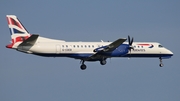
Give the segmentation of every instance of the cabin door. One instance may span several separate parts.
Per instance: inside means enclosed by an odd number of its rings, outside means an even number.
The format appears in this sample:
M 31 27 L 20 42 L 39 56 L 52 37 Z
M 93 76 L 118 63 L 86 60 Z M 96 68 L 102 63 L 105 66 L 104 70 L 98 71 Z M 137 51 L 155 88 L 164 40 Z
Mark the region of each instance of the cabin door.
M 62 53 L 61 52 L 60 45 L 56 45 L 56 54 Z

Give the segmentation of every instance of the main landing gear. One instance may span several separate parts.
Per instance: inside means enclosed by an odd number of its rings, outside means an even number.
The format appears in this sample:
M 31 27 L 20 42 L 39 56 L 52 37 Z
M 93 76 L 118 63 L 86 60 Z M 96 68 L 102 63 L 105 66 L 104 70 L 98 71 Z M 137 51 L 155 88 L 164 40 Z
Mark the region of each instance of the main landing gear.
M 159 66 L 162 67 L 164 66 L 162 62 L 162 58 L 160 56 L 159 60 L 160 58 L 160 62 Z
M 83 63 L 86 61 L 82 60 L 81 60 L 80 64 L 81 63 L 80 69 L 83 70 L 84 70 L 88 67 Z M 101 60 L 100 63 L 102 65 L 104 65 L 108 62 L 105 60 Z
M 105 65 L 107 63 L 106 60 L 101 60 L 100 63 L 101 65 Z
M 80 66 L 81 70 L 84 70 L 88 67 L 83 63 L 86 61 L 82 60 L 82 65 Z

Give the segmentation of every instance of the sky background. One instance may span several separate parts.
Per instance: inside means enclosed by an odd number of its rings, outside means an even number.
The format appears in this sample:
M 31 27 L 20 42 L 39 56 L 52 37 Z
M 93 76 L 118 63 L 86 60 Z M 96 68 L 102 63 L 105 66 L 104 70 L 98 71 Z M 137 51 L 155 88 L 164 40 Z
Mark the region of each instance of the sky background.
M 0 45 L 0 101 L 180 101 L 180 62 L 178 57 L 180 57 L 179 47 L 180 29 L 180 0 L 27 0 L 1 0 L 0 5 L 0 31 L 1 29 Z M 174 56 L 170 59 L 163 60 L 164 65 L 163 69 L 159 67 L 159 58 L 149 58 L 133 58 L 129 59 L 125 58 L 116 58 L 108 59 L 106 65 L 102 66 L 97 62 L 85 62 L 88 67 L 85 71 L 80 70 L 80 60 L 78 60 L 67 58 L 47 58 L 23 53 L 13 50 L 5 48 L 5 45 L 9 44 L 11 39 L 9 30 L 7 25 L 6 16 L 8 14 L 17 16 L 30 33 L 36 34 L 40 34 L 41 36 L 69 41 L 98 41 L 102 40 L 107 41 L 113 41 L 119 38 L 125 38 L 129 35 L 134 37 L 135 41 L 159 42 L 174 53 Z

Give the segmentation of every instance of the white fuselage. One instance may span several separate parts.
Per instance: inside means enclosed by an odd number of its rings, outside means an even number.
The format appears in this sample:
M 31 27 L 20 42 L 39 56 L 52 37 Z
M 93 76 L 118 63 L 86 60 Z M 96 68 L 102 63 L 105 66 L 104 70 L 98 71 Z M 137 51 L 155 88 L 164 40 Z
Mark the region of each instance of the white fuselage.
M 61 40 L 57 40 L 41 37 L 39 35 L 35 34 L 30 34 L 15 15 L 6 15 L 7 20 L 9 29 L 10 29 L 11 39 L 11 44 L 6 45 L 6 48 L 15 49 L 22 52 L 41 56 L 52 57 L 68 57 L 72 58 L 79 59 L 81 60 L 81 64 L 80 68 L 85 71 L 86 67 L 87 66 L 83 63 L 86 61 L 100 61 L 101 66 L 106 64 L 106 60 L 107 58 L 116 57 L 156 57 L 160 59 L 160 65 L 158 66 L 162 67 L 163 66 L 162 61 L 163 58 L 169 58 L 174 55 L 171 51 L 163 47 L 163 46 L 156 42 L 134 42 L 133 39 L 128 36 L 128 38 L 120 38 L 116 40 L 113 42 L 68 42 Z M 124 41 L 128 40 L 128 42 Z
M 39 37 L 35 44 L 33 46 L 29 47 L 30 46 L 22 47 L 22 49 L 17 49 L 21 51 L 22 50 L 25 52 L 34 54 L 43 56 L 56 57 L 71 57 L 70 54 L 81 54 L 90 55 L 95 54 L 94 49 L 104 46 L 108 45 L 112 42 L 68 42 L 61 40 L 57 40 L 40 37 Z M 155 42 L 133 42 L 132 46 L 134 47 L 134 51 L 133 49 L 131 52 L 131 57 L 160 57 L 160 55 L 173 54 L 171 51 L 161 46 L 159 43 Z M 15 46 L 18 46 L 18 42 L 17 45 L 14 45 L 14 48 L 18 48 Z M 128 55 L 130 52 L 128 54 L 124 56 L 125 57 L 129 57 Z M 126 42 L 122 43 L 125 44 L 129 44 Z

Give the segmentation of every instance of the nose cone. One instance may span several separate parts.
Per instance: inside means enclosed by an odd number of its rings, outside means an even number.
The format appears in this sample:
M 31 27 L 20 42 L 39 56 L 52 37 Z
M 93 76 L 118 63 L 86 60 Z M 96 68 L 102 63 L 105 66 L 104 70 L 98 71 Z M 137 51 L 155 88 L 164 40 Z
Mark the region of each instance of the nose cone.
M 173 52 L 167 49 L 166 48 L 166 53 L 171 56 L 173 56 Z
M 169 54 L 172 56 L 173 56 L 173 52 L 169 50 Z
M 166 50 L 165 54 L 170 57 L 173 56 L 173 52 L 167 49 Z

